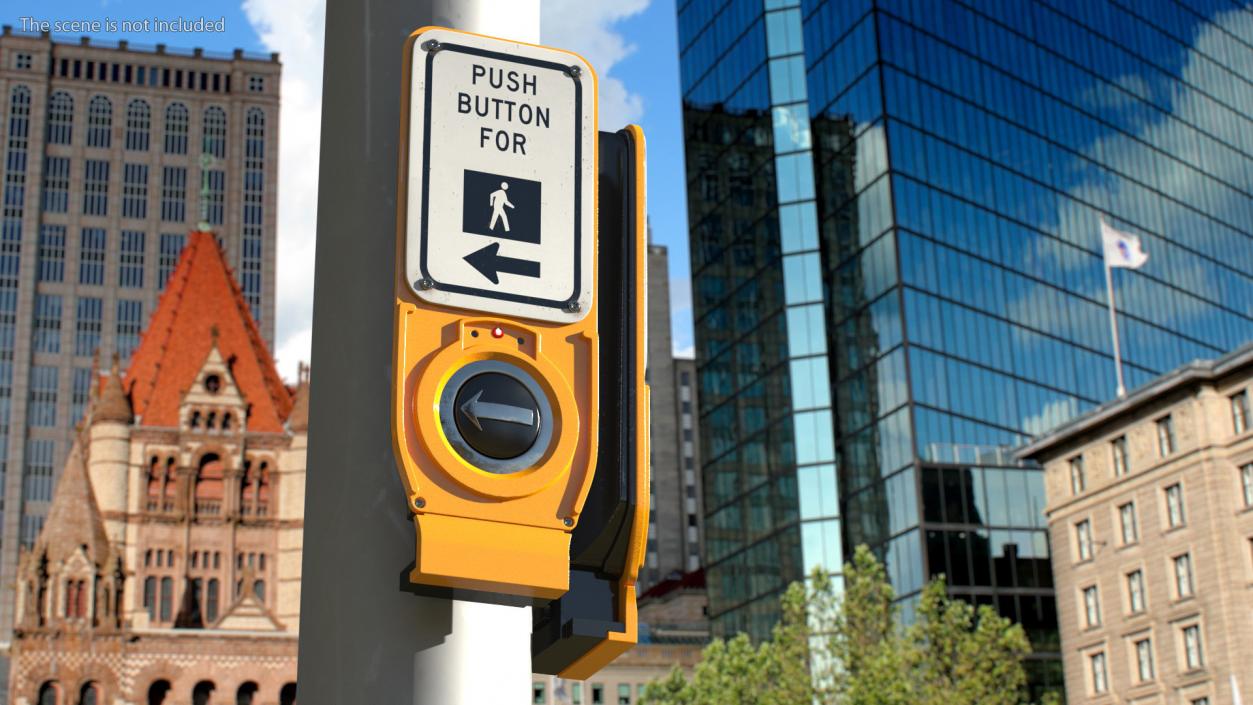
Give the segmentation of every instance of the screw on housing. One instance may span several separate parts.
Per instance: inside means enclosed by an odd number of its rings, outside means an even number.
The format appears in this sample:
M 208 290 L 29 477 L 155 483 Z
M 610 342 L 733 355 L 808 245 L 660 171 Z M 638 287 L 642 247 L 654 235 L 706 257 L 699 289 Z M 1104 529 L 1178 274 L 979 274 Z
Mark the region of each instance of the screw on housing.
M 576 65 L 572 65 L 567 67 L 566 71 L 567 75 L 576 80 L 580 80 L 582 71 L 580 67 Z
M 421 48 L 426 51 L 433 53 L 439 51 L 442 47 L 441 43 L 438 40 L 432 39 L 422 43 Z
M 414 499 L 413 503 L 416 508 L 420 509 L 424 508 L 426 504 L 426 499 L 419 497 Z
M 434 282 L 429 278 L 423 278 L 416 282 L 417 288 L 424 290 L 428 290 L 434 288 Z
M 571 313 L 576 313 L 580 311 L 581 307 L 578 301 L 574 299 L 567 301 L 564 307 L 564 311 Z

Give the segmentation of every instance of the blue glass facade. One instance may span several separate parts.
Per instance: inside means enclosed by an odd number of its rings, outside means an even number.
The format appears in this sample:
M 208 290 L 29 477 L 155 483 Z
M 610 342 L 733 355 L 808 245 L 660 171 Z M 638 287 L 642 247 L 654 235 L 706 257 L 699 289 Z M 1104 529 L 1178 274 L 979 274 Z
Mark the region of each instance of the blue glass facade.
M 1115 272 L 1125 369 L 1131 388 L 1191 359 L 1215 357 L 1253 336 L 1253 12 L 1229 0 L 681 0 L 678 7 L 705 482 L 710 611 L 717 632 L 766 633 L 779 588 L 818 562 L 834 568 L 853 545 L 866 542 L 879 552 L 905 605 L 929 576 L 944 573 L 954 594 L 996 607 L 1025 625 L 1041 658 L 1035 681 L 1059 681 L 1049 658 L 1058 642 L 1038 471 L 1011 462 L 1007 449 L 1113 396 L 1114 377 L 1098 219 L 1139 235 L 1151 260 L 1141 269 Z

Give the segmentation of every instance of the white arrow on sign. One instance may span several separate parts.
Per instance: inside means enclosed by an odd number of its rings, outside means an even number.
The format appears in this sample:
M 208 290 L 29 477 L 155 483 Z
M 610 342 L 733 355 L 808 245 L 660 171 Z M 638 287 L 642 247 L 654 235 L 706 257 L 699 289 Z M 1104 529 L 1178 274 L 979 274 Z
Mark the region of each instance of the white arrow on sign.
M 559 323 L 577 322 L 590 312 L 594 288 L 595 217 L 596 81 L 586 61 L 569 52 L 435 28 L 417 35 L 413 52 L 407 150 L 406 274 L 416 294 L 429 303 Z

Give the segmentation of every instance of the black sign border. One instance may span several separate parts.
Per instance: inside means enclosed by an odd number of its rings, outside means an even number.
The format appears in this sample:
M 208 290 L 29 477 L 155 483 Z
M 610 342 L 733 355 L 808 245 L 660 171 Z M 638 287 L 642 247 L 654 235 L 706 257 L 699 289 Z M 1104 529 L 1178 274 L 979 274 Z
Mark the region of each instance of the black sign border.
M 429 187 L 430 181 L 431 109 L 434 61 L 437 55 L 449 50 L 496 60 L 558 71 L 569 76 L 571 66 L 527 57 L 521 57 L 454 43 L 441 43 L 437 51 L 428 52 L 425 69 L 423 144 L 420 249 L 419 267 L 423 278 L 431 283 L 431 289 L 544 307 L 566 310 L 571 302 L 578 302 L 581 289 L 582 240 L 583 236 L 581 219 L 582 211 L 582 113 L 583 87 L 581 79 L 571 77 L 575 91 L 574 212 L 574 272 L 573 291 L 569 297 L 561 300 L 542 298 L 440 282 L 430 274 L 427 264 L 429 236 L 428 229 Z

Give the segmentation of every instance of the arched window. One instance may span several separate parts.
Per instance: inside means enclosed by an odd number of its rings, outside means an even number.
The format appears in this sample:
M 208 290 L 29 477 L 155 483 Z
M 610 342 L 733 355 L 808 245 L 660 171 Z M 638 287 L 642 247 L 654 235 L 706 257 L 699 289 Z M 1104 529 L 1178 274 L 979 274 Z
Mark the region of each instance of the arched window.
M 146 478 L 147 490 L 147 511 L 160 511 L 161 503 L 165 473 L 164 465 L 159 457 L 153 456 L 150 462 Z M 150 551 L 146 556 L 146 561 L 150 560 Z
M 246 461 L 241 490 L 241 510 L 244 515 L 266 516 L 268 512 L 268 503 L 270 494 L 268 461 Z
M 192 414 L 189 424 L 191 429 L 195 429 L 200 427 L 201 417 L 201 411 L 195 410 Z
M 265 590 L 266 586 L 264 580 L 255 580 L 253 587 L 255 596 L 259 602 L 264 603 L 265 601 Z
M 180 103 L 172 103 L 167 108 L 165 114 L 165 130 L 164 151 L 168 154 L 186 154 L 188 146 L 189 114 L 186 106 Z
M 160 589 L 159 618 L 161 622 L 169 622 L 172 617 L 173 593 L 173 579 L 170 577 L 162 577 L 160 583 Z
M 144 580 L 143 607 L 147 610 L 150 621 L 155 621 L 156 617 L 157 583 L 157 578 L 153 576 L 149 576 Z
M 206 420 L 206 429 L 212 430 L 216 427 L 217 413 L 211 410 L 207 415 Z
M 64 586 L 65 594 L 64 611 L 66 619 L 79 619 L 87 616 L 87 602 L 88 592 L 86 583 L 82 580 L 67 580 Z
M 227 130 L 227 120 L 225 111 L 221 107 L 213 106 L 206 109 L 204 114 L 203 137 L 203 152 L 219 159 L 225 158 L 226 153 L 225 149 Z
M 216 515 L 221 513 L 224 485 L 224 466 L 219 456 L 213 453 L 209 453 L 201 458 L 194 488 L 195 512 L 199 515 Z
M 80 691 L 79 700 L 79 705 L 98 705 L 101 701 L 99 689 L 99 684 L 95 682 L 88 682 L 83 685 Z
M 174 511 L 177 491 L 177 484 L 176 473 L 177 475 L 176 461 L 174 457 L 170 457 L 166 459 L 165 478 L 163 488 L 163 496 L 162 511 L 169 512 Z
M 231 430 L 232 420 L 232 414 L 229 412 L 224 412 L 222 420 L 221 429 L 225 431 Z
M 169 691 L 171 690 L 171 685 L 169 681 L 162 679 L 151 684 L 148 690 L 147 699 L 147 705 L 165 705 Z
M 49 681 L 42 684 L 38 692 L 38 705 L 60 705 L 60 685 L 55 681 Z
M 212 578 L 208 581 L 206 597 L 206 622 L 209 624 L 216 622 L 219 613 L 220 587 L 220 581 L 216 578 Z
M 104 96 L 96 95 L 90 101 L 88 107 L 88 120 L 87 147 L 109 148 L 111 144 L 112 112 L 112 102 Z
M 215 689 L 215 685 L 210 681 L 200 681 L 194 687 L 192 693 L 192 705 L 209 705 L 212 694 Z
M 236 705 L 253 705 L 255 696 L 258 690 L 258 685 L 254 682 L 249 681 L 244 683 L 238 688 L 236 698 Z
M 296 705 L 296 693 L 297 687 L 295 682 L 285 684 L 280 691 L 280 705 Z
M 74 102 L 70 94 L 64 91 L 55 91 L 49 100 L 47 123 L 47 141 L 51 144 L 72 144 L 72 134 Z
M 149 104 L 141 99 L 133 99 L 127 106 L 126 120 L 125 149 L 132 151 L 145 151 L 149 150 L 151 117 L 151 110 Z

